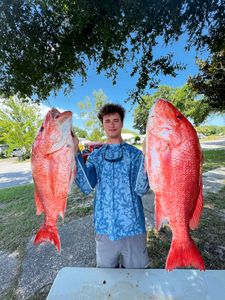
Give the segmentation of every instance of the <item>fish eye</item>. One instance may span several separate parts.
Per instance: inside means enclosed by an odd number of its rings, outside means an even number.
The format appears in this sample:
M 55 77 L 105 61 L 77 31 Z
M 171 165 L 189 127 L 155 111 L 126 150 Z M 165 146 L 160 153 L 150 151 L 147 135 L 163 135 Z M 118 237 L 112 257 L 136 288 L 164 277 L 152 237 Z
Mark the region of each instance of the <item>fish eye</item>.
M 43 128 L 45 127 L 41 126 L 40 131 L 41 132 L 45 129 Z
M 182 120 L 182 116 L 178 115 L 177 114 L 177 119 L 180 120 Z
M 55 119 L 59 118 L 59 115 L 57 115 L 56 114 Z

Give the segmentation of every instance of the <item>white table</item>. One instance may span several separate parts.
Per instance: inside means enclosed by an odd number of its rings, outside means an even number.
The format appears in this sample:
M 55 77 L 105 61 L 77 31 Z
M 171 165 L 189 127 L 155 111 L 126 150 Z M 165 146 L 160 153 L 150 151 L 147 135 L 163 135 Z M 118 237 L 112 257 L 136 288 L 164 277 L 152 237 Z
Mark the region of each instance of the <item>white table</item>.
M 204 272 L 191 269 L 185 270 L 181 269 L 168 272 L 162 269 L 114 269 L 92 268 L 80 268 L 74 267 L 72 268 L 64 268 L 60 270 L 55 279 L 48 296 L 46 300 L 100 300 L 104 299 L 111 300 L 148 300 L 146 299 L 157 300 L 225 300 L 225 270 L 208 270 Z

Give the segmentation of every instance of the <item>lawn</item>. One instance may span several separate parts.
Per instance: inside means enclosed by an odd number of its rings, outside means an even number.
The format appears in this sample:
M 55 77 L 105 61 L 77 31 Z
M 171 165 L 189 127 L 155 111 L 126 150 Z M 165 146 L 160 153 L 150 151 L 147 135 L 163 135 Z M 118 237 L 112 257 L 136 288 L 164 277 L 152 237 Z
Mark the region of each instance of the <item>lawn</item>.
M 34 236 L 43 221 L 43 216 L 36 216 L 33 193 L 34 193 L 34 187 L 31 183 L 30 185 L 21 186 L 10 188 L 0 189 L 0 251 L 11 253 L 16 250 L 19 254 L 20 266 L 22 266 L 23 258 L 25 254 L 25 248 L 29 239 Z M 191 235 L 198 247 L 204 260 L 207 269 L 225 269 L 225 197 L 225 186 L 218 194 L 209 193 L 204 200 L 204 207 L 200 225 L 198 229 L 191 231 Z M 158 232 L 155 229 L 148 231 L 148 249 L 151 260 L 151 268 L 164 268 L 171 241 L 171 232 L 169 227 L 167 225 Z M 86 196 L 80 192 L 74 185 L 68 199 L 64 223 L 92 213 L 93 198 L 93 194 Z M 225 165 L 225 150 L 204 150 L 204 163 L 203 170 L 205 171 Z M 6 299 L 14 299 L 17 286 L 17 281 L 20 275 L 20 270 L 13 284 L 9 290 Z M 38 294 L 37 299 L 45 299 Z M 59 217 L 59 227 L 62 221 Z
M 35 234 L 43 221 L 43 216 L 36 216 L 33 196 L 34 190 L 33 184 L 14 187 L 12 188 L 0 189 L 0 250 L 14 251 L 20 246 L 24 246 L 29 238 Z M 81 217 L 86 215 L 92 213 L 92 206 L 93 194 L 89 195 L 88 197 L 78 190 L 79 189 L 74 185 L 67 201 L 67 206 L 64 223 L 79 217 Z M 204 160 L 203 171 L 205 171 L 222 166 L 225 166 L 225 150 L 204 150 Z M 59 217 L 59 225 L 62 221 Z
M 205 263 L 206 269 L 225 269 L 225 200 L 225 186 L 218 194 L 210 193 L 204 198 L 204 207 L 200 224 L 198 228 L 190 232 L 192 237 L 201 253 Z M 166 259 L 167 257 L 171 242 L 171 231 L 169 226 L 164 226 L 158 233 L 155 229 L 148 231 L 148 250 L 151 261 L 151 268 L 165 268 Z
M 208 150 L 204 149 L 203 152 L 203 172 L 214 169 L 220 167 L 225 166 L 225 150 L 218 150 L 220 149 L 212 150 Z
M 29 238 L 35 234 L 43 221 L 43 214 L 40 216 L 36 216 L 34 201 L 34 188 L 33 183 L 29 185 L 20 186 L 4 189 L 0 189 L 0 250 L 14 251 L 19 247 L 23 248 L 26 244 Z M 65 223 L 76 218 L 92 213 L 92 203 L 93 195 L 85 196 L 74 186 L 69 196 L 67 203 L 67 208 L 64 221 Z M 63 222 L 59 216 L 59 218 L 59 224 Z

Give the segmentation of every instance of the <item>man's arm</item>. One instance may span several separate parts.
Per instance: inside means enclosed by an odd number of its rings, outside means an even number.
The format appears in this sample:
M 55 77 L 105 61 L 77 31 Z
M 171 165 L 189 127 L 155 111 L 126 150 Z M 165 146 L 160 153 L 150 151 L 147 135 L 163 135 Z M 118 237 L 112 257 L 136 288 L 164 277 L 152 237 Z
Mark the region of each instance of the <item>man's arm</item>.
M 97 179 L 96 170 L 91 158 L 91 154 L 88 158 L 86 164 L 84 162 L 80 151 L 78 151 L 78 152 L 75 158 L 76 158 L 76 166 L 77 170 L 76 177 L 75 181 L 78 186 L 82 191 L 83 193 L 88 194 L 92 191 L 93 191 L 95 186 L 97 182 Z
M 79 141 L 75 134 L 73 132 L 73 138 L 75 149 L 76 170 L 76 176 L 75 181 L 77 185 L 81 190 L 83 193 L 88 194 L 92 191 L 93 191 L 95 186 L 97 182 L 97 177 L 95 167 L 92 161 L 91 155 L 89 155 L 88 159 L 85 165 L 81 153 L 79 149 Z
M 147 174 L 145 170 L 145 158 L 143 154 L 141 152 L 136 159 L 134 163 L 135 184 L 135 188 L 134 190 L 137 195 L 142 196 L 149 190 L 149 185 L 148 178 Z

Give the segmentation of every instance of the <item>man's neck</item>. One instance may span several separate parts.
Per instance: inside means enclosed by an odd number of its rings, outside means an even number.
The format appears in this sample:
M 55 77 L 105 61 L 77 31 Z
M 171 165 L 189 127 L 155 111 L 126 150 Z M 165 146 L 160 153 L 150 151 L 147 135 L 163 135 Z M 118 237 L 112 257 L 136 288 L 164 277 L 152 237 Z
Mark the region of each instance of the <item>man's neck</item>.
M 107 138 L 107 144 L 119 144 L 123 142 L 123 140 L 121 136 L 117 138 Z

